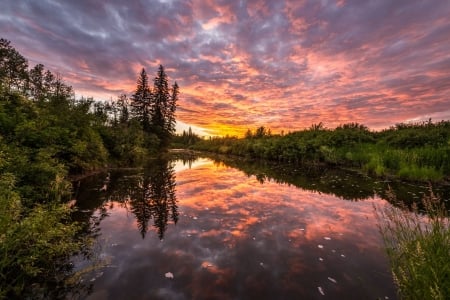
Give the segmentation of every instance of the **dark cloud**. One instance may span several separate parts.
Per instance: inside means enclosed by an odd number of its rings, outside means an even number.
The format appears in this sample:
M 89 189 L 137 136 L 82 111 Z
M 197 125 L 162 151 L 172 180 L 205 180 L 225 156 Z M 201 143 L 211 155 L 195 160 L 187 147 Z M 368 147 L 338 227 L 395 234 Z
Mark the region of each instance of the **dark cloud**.
M 363 120 L 366 125 L 380 128 L 428 115 L 450 118 L 449 100 L 450 88 L 450 54 L 448 41 L 450 37 L 450 2 L 437 0 L 426 1 L 416 0 L 380 1 L 334 0 L 277 1 L 273 0 L 241 1 L 197 0 L 124 1 L 19 1 L 7 0 L 0 3 L 0 36 L 10 40 L 14 46 L 30 60 L 30 65 L 42 63 L 52 70 L 60 72 L 68 83 L 73 85 L 78 94 L 104 99 L 115 98 L 118 93 L 129 93 L 133 90 L 137 74 L 142 67 L 146 68 L 151 77 L 158 64 L 164 64 L 171 80 L 176 80 L 181 86 L 180 107 L 178 117 L 181 121 L 221 133 L 243 133 L 254 122 L 259 124 L 263 120 L 272 128 L 303 128 L 321 121 L 333 127 L 344 121 Z

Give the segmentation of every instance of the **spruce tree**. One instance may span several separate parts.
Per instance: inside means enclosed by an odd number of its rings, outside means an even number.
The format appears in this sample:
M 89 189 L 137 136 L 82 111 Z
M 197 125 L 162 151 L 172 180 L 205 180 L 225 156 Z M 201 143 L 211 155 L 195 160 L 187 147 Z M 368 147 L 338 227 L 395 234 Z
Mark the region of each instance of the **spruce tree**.
M 154 80 L 154 86 L 153 105 L 152 124 L 156 129 L 158 134 L 162 133 L 166 127 L 166 119 L 168 112 L 168 104 L 170 97 L 167 76 L 162 65 L 160 65 L 156 76 Z
M 131 107 L 133 116 L 138 119 L 144 131 L 148 133 L 151 131 L 152 101 L 152 93 L 149 87 L 148 82 L 148 77 L 146 72 L 144 68 L 141 71 L 137 81 L 137 86 L 135 92 L 131 98 Z
M 168 103 L 167 122 L 166 126 L 166 130 L 168 134 L 173 135 L 175 132 L 175 128 L 176 122 L 175 115 L 177 104 L 179 92 L 179 87 L 176 81 L 172 87 L 171 94 L 171 96 Z
M 158 69 L 157 74 L 154 80 L 153 96 L 152 107 L 152 124 L 155 134 L 159 137 L 161 142 L 160 146 L 163 148 L 167 147 L 169 142 L 170 136 L 170 132 L 166 129 L 168 129 L 168 121 L 170 114 L 169 104 L 170 98 L 170 94 L 167 76 L 162 65 L 160 65 Z

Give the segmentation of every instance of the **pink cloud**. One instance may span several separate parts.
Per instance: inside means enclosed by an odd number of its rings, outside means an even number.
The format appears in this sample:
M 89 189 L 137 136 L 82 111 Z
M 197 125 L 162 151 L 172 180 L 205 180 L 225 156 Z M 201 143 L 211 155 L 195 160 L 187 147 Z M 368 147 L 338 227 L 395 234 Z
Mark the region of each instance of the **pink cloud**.
M 399 122 L 428 117 L 450 118 L 448 107 L 450 52 L 446 41 L 450 39 L 450 5 L 443 1 L 433 1 L 424 5 L 422 1 L 394 2 L 386 0 L 374 2 L 347 1 L 280 1 L 222 2 L 210 0 L 206 1 L 181 1 L 157 2 L 150 6 L 134 3 L 100 3 L 94 7 L 83 1 L 57 5 L 60 14 L 54 14 L 55 4 L 45 1 L 38 3 L 1 2 L 0 24 L 3 37 L 11 40 L 13 45 L 33 63 L 42 63 L 53 71 L 60 72 L 68 83 L 73 85 L 78 95 L 93 95 L 100 99 L 115 99 L 119 93 L 131 93 L 139 70 L 144 66 L 151 75 L 160 63 L 167 68 L 170 79 L 181 85 L 180 109 L 177 115 L 181 122 L 202 128 L 212 134 L 242 134 L 249 128 L 264 125 L 276 131 L 301 129 L 320 122 L 331 128 L 346 122 L 360 122 L 374 129 L 384 128 Z

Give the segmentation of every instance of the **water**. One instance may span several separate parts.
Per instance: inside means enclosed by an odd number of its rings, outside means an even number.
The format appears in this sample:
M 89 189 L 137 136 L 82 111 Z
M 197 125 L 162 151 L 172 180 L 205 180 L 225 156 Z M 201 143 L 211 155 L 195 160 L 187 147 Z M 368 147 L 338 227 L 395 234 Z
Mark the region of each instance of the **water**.
M 90 229 L 96 236 L 97 255 L 106 265 L 84 275 L 83 283 L 91 289 L 86 299 L 396 299 L 395 290 L 376 224 L 373 206 L 392 205 L 382 199 L 388 183 L 375 181 L 361 175 L 335 170 L 293 170 L 278 166 L 250 164 L 237 160 L 222 162 L 201 158 L 191 161 L 155 161 L 145 169 L 116 171 L 88 178 L 81 183 L 77 193 L 79 211 L 75 217 L 90 224 Z M 422 193 L 424 188 L 390 183 L 400 195 L 410 196 Z M 86 261 L 77 263 L 78 269 L 90 263 Z

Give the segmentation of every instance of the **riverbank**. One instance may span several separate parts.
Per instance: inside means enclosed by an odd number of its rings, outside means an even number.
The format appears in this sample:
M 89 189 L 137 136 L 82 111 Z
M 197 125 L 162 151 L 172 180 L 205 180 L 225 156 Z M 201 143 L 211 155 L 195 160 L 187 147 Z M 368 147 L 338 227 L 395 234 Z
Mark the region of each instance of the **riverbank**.
M 383 178 L 398 178 L 403 180 L 425 182 L 450 182 L 450 121 L 442 121 L 437 123 L 426 123 L 406 125 L 399 124 L 392 128 L 379 132 L 373 132 L 363 125 L 355 124 L 347 124 L 334 129 L 313 128 L 284 135 L 275 135 L 249 136 L 245 138 L 226 137 L 199 141 L 189 147 L 189 149 L 220 154 L 234 155 L 251 159 L 263 159 L 271 161 L 299 165 L 311 165 L 334 166 L 356 170 Z

